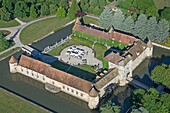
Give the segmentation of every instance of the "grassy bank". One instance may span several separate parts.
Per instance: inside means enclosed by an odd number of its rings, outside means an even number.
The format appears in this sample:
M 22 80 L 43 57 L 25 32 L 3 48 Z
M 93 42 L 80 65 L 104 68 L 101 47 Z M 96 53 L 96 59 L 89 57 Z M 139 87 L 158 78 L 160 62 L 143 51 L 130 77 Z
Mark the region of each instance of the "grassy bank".
M 44 110 L 24 100 L 12 94 L 11 94 L 8 92 L 1 89 L 0 90 L 0 109 L 2 113 L 24 113 L 22 112 L 27 113 L 46 113 L 48 112 Z
M 90 41 L 86 39 L 80 38 L 73 36 L 72 35 L 72 39 L 63 44 L 49 52 L 48 54 L 54 56 L 59 56 L 61 51 L 65 48 L 68 47 L 72 45 L 82 45 L 92 48 L 92 46 L 94 42 Z M 101 44 L 95 43 L 94 48 L 95 57 L 100 60 L 102 60 L 105 52 L 106 52 L 107 48 L 103 45 Z
M 1 33 L 4 35 L 2 36 L 6 36 L 10 34 L 10 32 L 5 30 L 0 30 L 0 34 Z
M 0 59 L 5 57 L 9 55 L 15 51 L 21 49 L 18 47 L 16 48 L 15 48 L 7 52 L 5 52 L 5 53 L 0 55 Z
M 94 24 L 99 26 L 99 21 L 100 20 L 96 19 L 90 17 L 84 16 L 83 19 L 86 25 L 87 24 Z
M 5 21 L 0 20 L 0 28 L 13 27 L 20 25 L 16 20 L 12 20 L 7 22 Z
M 158 9 L 163 9 L 165 7 L 170 7 L 170 0 L 153 0 L 155 4 L 155 5 L 157 8 Z
M 36 22 L 30 25 L 23 29 L 23 30 L 20 35 L 20 39 L 23 44 L 27 44 L 35 42 L 34 41 L 39 39 L 51 32 L 54 31 L 56 31 L 62 28 L 63 26 L 64 25 L 70 21 L 70 19 L 68 18 L 62 18 L 64 19 L 53 17 L 55 18 L 51 18 Z
M 95 70 L 94 72 L 94 67 L 84 64 L 84 65 L 75 66 L 81 69 L 89 72 L 92 73 L 96 74 Z

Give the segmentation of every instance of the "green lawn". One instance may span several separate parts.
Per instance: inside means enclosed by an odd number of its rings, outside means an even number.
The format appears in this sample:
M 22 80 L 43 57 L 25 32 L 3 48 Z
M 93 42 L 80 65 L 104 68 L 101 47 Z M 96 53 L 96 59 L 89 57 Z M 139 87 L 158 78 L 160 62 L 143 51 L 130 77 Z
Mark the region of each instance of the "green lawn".
M 153 0 L 158 10 L 159 9 L 163 9 L 165 7 L 170 7 L 170 0 Z
M 90 17 L 84 16 L 83 19 L 86 25 L 87 24 L 94 24 L 99 26 L 99 21 L 100 20 L 96 19 Z
M 91 73 L 95 73 L 93 74 L 97 73 L 94 71 L 94 67 L 84 64 L 84 65 L 75 66 L 83 70 L 87 71 Z
M 0 34 L 1 33 L 4 35 L 2 36 L 6 36 L 10 34 L 10 32 L 5 30 L 0 30 Z
M 62 26 L 64 25 L 70 21 L 70 19 L 68 18 L 62 18 L 64 19 L 53 17 L 55 18 L 44 19 L 46 20 L 39 21 L 30 25 L 23 29 L 23 30 L 20 35 L 20 39 L 23 44 L 27 44 L 32 43 L 36 40 L 41 38 L 49 33 L 53 31 L 56 31 L 64 27 Z
M 14 52 L 15 51 L 21 49 L 18 47 L 16 48 L 15 48 L 7 52 L 5 52 L 5 53 L 0 55 L 0 59 L 7 56 L 8 55 Z
M 12 94 L 11 94 L 8 92 L 1 89 L 0 90 L 0 112 L 3 113 L 46 113 L 48 112 L 44 110 L 24 100 Z
M 13 27 L 20 25 L 16 20 L 12 20 L 7 22 L 5 21 L 0 20 L 0 28 Z
M 96 78 L 96 74 L 92 73 L 88 73 L 90 72 L 86 70 L 83 70 L 77 67 L 71 66 L 68 64 L 62 62 L 58 60 L 57 60 L 53 62 L 52 61 L 51 66 L 55 68 L 71 74 L 78 77 L 86 80 L 91 82 L 93 80 Z
M 73 45 L 82 45 L 87 46 L 91 48 L 92 48 L 93 42 L 82 38 L 77 38 L 79 37 L 72 36 L 72 39 L 63 44 L 49 52 L 48 54 L 54 56 L 59 56 L 61 51 L 65 48 L 70 46 Z M 95 43 L 94 48 L 95 57 L 100 60 L 102 60 L 104 56 L 104 54 L 106 51 L 107 50 L 106 46 L 105 46 L 101 44 Z
M 61 51 L 65 48 L 73 45 L 84 45 L 90 47 L 92 47 L 93 43 L 93 42 L 86 40 L 82 38 L 81 39 L 77 37 L 72 37 L 72 39 L 63 44 L 49 52 L 48 54 L 54 56 L 59 56 Z

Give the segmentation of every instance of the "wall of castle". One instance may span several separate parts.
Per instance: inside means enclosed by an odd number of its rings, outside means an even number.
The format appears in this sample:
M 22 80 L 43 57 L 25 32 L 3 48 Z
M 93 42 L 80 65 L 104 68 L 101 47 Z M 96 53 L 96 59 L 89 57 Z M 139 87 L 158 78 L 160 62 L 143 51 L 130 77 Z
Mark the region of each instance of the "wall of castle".
M 17 72 L 27 76 L 33 79 L 43 83 L 46 84 L 44 83 L 48 83 L 60 88 L 61 90 L 62 91 L 73 96 L 82 100 L 88 102 L 88 106 L 92 109 L 96 108 L 99 102 L 99 97 L 90 97 L 89 94 L 79 90 L 73 87 L 71 87 L 65 84 L 59 82 L 47 77 L 47 76 L 44 75 L 36 72 L 32 70 L 26 68 L 16 64 L 17 65 L 10 65 L 10 71 L 12 68 L 13 73 L 15 69 L 15 72 Z
M 108 62 L 109 66 L 109 69 L 117 67 L 117 65 L 111 62 Z
M 141 64 L 140 63 L 146 59 L 146 58 L 150 56 L 147 55 L 152 55 L 152 48 L 150 49 L 151 48 L 147 48 L 132 62 L 132 67 L 131 65 L 132 69 L 133 72 L 134 68 L 135 70 L 137 66 Z
M 119 81 L 119 75 L 117 76 L 113 79 L 100 89 L 99 88 L 100 93 L 99 91 L 100 98 L 103 97 L 103 96 L 105 93 L 108 86 L 114 83 L 118 83 Z

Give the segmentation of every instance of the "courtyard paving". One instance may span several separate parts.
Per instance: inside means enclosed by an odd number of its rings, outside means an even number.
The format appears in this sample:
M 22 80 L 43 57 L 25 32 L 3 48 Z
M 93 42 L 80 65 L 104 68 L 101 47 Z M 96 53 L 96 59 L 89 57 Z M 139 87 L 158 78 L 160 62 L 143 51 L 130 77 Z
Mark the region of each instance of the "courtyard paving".
M 97 68 L 102 68 L 102 62 L 99 60 L 95 58 L 95 56 L 94 51 L 90 48 L 86 46 L 81 46 L 81 45 L 79 46 L 70 46 L 66 48 L 61 51 L 60 56 L 58 56 L 59 60 L 60 60 L 66 63 L 74 66 L 86 64 L 91 66 L 95 66 L 95 65 L 99 67 Z M 68 50 L 71 50 L 69 49 L 73 47 L 77 48 L 83 50 L 84 50 L 84 55 L 81 56 L 83 57 L 79 57 L 75 55 L 68 54 Z

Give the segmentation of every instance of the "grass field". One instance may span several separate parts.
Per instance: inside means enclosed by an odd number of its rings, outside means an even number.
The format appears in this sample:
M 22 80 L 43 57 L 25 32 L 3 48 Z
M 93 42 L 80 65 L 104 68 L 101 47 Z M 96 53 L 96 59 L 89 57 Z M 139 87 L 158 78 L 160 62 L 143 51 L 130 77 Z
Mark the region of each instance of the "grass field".
M 91 73 L 95 73 L 93 74 L 97 73 L 94 71 L 94 67 L 84 64 L 84 65 L 75 66 L 83 70 L 87 71 Z
M 159 9 L 163 9 L 165 7 L 170 7 L 170 0 L 153 0 L 158 10 Z
M 12 20 L 7 22 L 5 21 L 0 20 L 0 28 L 13 27 L 20 25 L 16 20 Z
M 15 51 L 21 49 L 19 47 L 17 48 L 15 48 L 7 52 L 5 52 L 5 53 L 0 55 L 0 59 L 7 56 L 8 55 L 14 52 Z
M 0 30 L 0 34 L 1 33 L 4 35 L 2 36 L 6 36 L 10 34 L 10 32 L 5 30 Z
M 85 39 L 72 36 L 72 39 L 63 44 L 49 52 L 48 54 L 54 56 L 59 56 L 61 51 L 65 48 L 68 47 L 72 45 L 82 45 L 92 48 L 93 42 Z M 95 57 L 100 60 L 102 60 L 105 52 L 106 52 L 107 48 L 103 45 L 101 44 L 95 43 L 94 48 Z
M 62 28 L 63 26 L 64 25 L 70 21 L 70 19 L 68 18 L 64 18 L 64 19 L 53 17 L 55 18 L 44 19 L 46 20 L 39 21 L 30 25 L 23 29 L 23 30 L 20 35 L 20 39 L 23 44 L 28 44 L 33 42 L 38 39 L 42 38 L 44 36 L 53 31 L 56 31 Z
M 100 20 L 96 19 L 90 17 L 84 16 L 83 19 L 86 25 L 87 24 L 94 24 L 99 26 L 99 21 Z
M 24 100 L 12 94 L 11 94 L 8 92 L 1 89 L 0 90 L 0 112 L 3 113 L 46 113 L 48 112 L 44 110 Z

